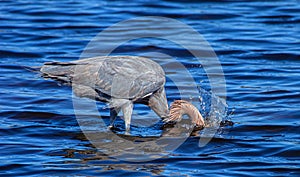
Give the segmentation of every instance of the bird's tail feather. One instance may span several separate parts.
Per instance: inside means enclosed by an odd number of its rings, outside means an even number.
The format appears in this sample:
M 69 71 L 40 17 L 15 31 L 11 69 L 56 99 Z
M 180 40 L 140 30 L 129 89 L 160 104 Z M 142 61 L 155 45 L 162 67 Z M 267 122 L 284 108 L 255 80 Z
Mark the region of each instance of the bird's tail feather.
M 77 64 L 76 63 L 66 62 L 46 62 L 40 69 L 40 71 L 45 78 L 49 78 L 62 81 L 62 82 L 71 83 L 72 81 L 72 76 L 74 73 L 75 68 Z
M 20 66 L 23 68 L 28 71 L 33 72 L 40 72 L 41 67 L 37 66 L 31 66 L 33 67 L 25 66 Z

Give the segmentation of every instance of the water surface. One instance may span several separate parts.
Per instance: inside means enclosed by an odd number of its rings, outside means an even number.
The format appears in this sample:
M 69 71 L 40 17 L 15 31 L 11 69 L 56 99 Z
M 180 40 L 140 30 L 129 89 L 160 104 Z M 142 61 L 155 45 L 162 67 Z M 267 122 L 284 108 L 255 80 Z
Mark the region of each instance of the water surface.
M 131 1 L 85 1 L 73 0 L 51 1 L 46 0 L 34 2 L 24 0 L 0 1 L 0 58 L 0 174 L 7 176 L 39 175 L 128 176 L 147 176 L 151 175 L 168 176 L 198 176 L 202 175 L 227 176 L 299 176 L 300 172 L 299 120 L 300 94 L 300 61 L 299 38 L 300 8 L 299 1 L 222 1 Z M 88 42 L 103 29 L 123 20 L 146 15 L 174 18 L 191 26 L 204 36 L 217 53 L 223 68 L 226 81 L 228 112 L 227 118 L 236 123 L 232 126 L 221 127 L 211 141 L 204 147 L 198 147 L 201 131 L 194 132 L 181 146 L 166 157 L 145 163 L 131 163 L 111 158 L 99 151 L 89 142 L 81 131 L 74 114 L 71 88 L 43 78 L 37 73 L 28 71 L 24 66 L 39 66 L 48 61 L 69 61 L 78 59 Z M 190 54 L 171 44 L 152 39 L 139 40 L 120 47 L 115 53 L 121 55 L 137 55 L 149 52 L 160 52 L 172 56 L 187 66 L 198 84 L 209 93 L 210 86 L 202 66 L 194 66 L 195 61 Z M 155 126 L 147 129 L 134 128 L 136 135 L 160 135 L 161 129 Z M 169 79 L 166 88 L 169 101 L 179 98 L 174 85 Z M 147 116 L 149 111 L 146 107 L 137 107 L 138 112 Z M 120 118 L 118 124 L 122 125 Z

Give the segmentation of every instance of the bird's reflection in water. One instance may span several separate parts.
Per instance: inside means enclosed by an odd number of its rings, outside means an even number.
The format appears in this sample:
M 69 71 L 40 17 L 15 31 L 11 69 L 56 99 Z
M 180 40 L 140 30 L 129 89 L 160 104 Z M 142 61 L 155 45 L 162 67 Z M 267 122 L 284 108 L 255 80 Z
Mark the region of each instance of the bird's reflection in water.
M 132 163 L 113 158 L 104 153 L 99 150 L 92 144 L 89 143 L 84 145 L 86 149 L 78 150 L 80 149 L 64 149 L 53 152 L 48 153 L 47 155 L 52 156 L 60 156 L 66 159 L 60 163 L 65 167 L 69 166 L 74 168 L 73 164 L 77 164 L 75 168 L 81 169 L 95 170 L 95 173 L 99 172 L 110 171 L 131 171 L 149 173 L 152 175 L 158 175 L 163 172 L 166 165 L 162 160 L 156 161 L 152 161 L 140 163 Z M 75 140 L 76 139 L 86 142 L 88 140 L 83 133 L 79 133 L 74 136 Z M 46 167 L 51 168 L 58 165 L 56 161 L 55 164 L 48 163 L 43 165 Z M 134 141 L 138 141 L 139 137 L 131 137 L 127 136 L 127 138 Z M 78 161 L 80 161 L 82 165 L 78 166 Z

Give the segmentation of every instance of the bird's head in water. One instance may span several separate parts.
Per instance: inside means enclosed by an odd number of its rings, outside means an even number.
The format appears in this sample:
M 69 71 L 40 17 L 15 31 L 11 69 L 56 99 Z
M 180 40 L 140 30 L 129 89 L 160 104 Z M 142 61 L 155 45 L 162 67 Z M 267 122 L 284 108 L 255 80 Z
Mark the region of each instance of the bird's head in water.
M 187 101 L 183 100 L 175 100 L 171 105 L 169 113 L 169 118 L 163 121 L 167 122 L 172 121 L 177 122 L 181 120 L 183 115 L 185 114 L 189 116 L 194 124 L 198 127 L 202 128 L 205 127 L 205 123 L 203 118 L 201 114 L 197 108 L 194 105 Z
M 159 89 L 159 90 L 149 97 L 148 104 L 149 107 L 158 115 L 162 118 L 164 122 L 177 122 L 181 120 L 183 115 L 185 114 L 189 116 L 192 121 L 197 127 L 202 128 L 205 126 L 205 123 L 202 116 L 199 111 L 194 105 L 187 101 L 183 100 L 175 100 L 171 105 L 170 109 L 169 110 L 168 105 L 164 88 Z

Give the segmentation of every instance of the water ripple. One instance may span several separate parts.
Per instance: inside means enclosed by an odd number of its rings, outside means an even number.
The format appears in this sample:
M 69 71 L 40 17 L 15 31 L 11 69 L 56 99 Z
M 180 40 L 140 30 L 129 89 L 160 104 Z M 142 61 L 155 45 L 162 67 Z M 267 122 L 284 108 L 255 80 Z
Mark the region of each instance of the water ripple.
M 220 176 L 299 176 L 299 147 L 300 67 L 299 38 L 300 6 L 298 0 L 284 1 L 222 1 L 218 0 L 208 1 L 157 0 L 151 1 L 88 1 L 72 0 L 52 1 L 46 0 L 33 3 L 27 0 L 17 1 L 2 0 L 0 8 L 0 33 L 1 41 L 0 58 L 0 175 L 5 176 L 21 176 L 25 175 L 60 176 L 70 175 L 95 176 L 182 176 L 186 175 L 193 176 L 205 175 Z M 204 35 L 215 50 L 221 62 L 226 79 L 227 97 L 230 115 L 222 115 L 234 122 L 234 124 L 220 127 L 217 133 L 205 147 L 198 146 L 203 131 L 194 131 L 188 139 L 181 146 L 166 157 L 145 163 L 129 163 L 110 158 L 96 149 L 81 132 L 74 114 L 71 88 L 51 80 L 45 80 L 36 72 L 32 72 L 29 67 L 39 66 L 48 61 L 69 61 L 79 59 L 82 51 L 91 39 L 102 30 L 120 21 L 144 15 L 169 17 L 177 19 L 191 26 Z M 203 97 L 204 103 L 197 105 L 207 118 L 210 107 L 210 84 L 203 68 L 188 51 L 170 42 L 151 38 L 138 40 L 134 40 L 119 47 L 113 53 L 117 55 L 144 55 L 150 52 L 160 52 L 168 55 L 179 61 L 187 68 L 203 91 L 199 90 L 199 94 Z M 162 124 L 158 121 L 155 125 L 148 127 L 133 126 L 134 135 L 131 139 L 156 138 L 162 134 Z M 179 79 L 184 89 L 189 90 L 189 83 L 185 81 L 182 72 L 176 70 L 172 62 L 162 62 L 162 67 L 170 67 L 166 73 Z M 170 102 L 179 98 L 178 87 L 167 78 L 166 91 Z M 182 35 L 183 29 L 172 30 L 173 27 L 164 27 L 171 30 L 167 35 L 175 36 Z M 117 122 L 119 130 L 115 133 L 122 136 L 124 121 L 119 118 Z M 105 121 L 109 122 L 108 111 L 99 108 Z M 135 109 L 144 116 L 150 111 L 139 106 Z M 135 32 L 128 32 L 125 26 L 119 29 L 124 35 L 135 35 Z M 187 95 L 197 100 L 199 95 Z M 191 36 L 185 36 L 188 41 Z

